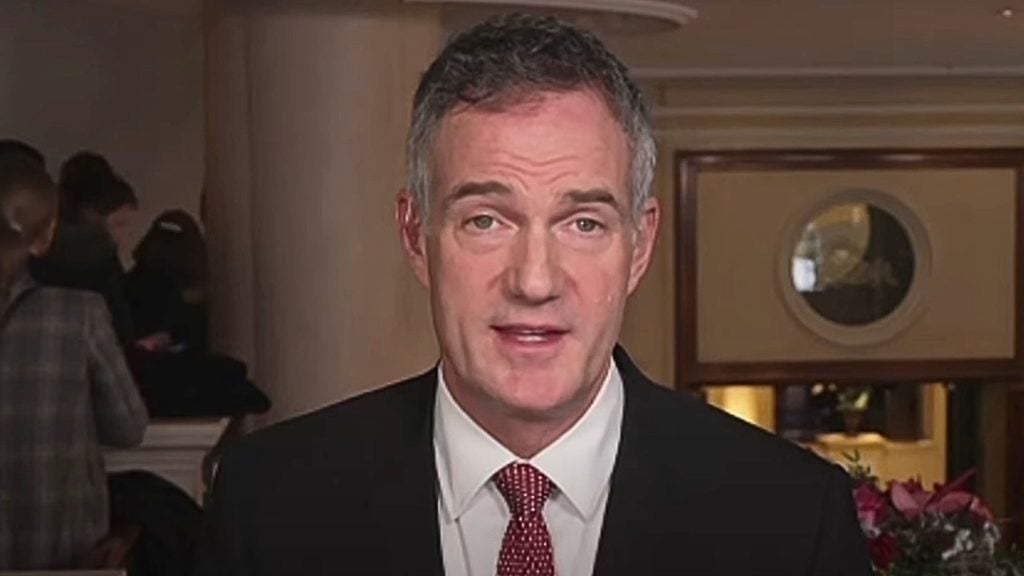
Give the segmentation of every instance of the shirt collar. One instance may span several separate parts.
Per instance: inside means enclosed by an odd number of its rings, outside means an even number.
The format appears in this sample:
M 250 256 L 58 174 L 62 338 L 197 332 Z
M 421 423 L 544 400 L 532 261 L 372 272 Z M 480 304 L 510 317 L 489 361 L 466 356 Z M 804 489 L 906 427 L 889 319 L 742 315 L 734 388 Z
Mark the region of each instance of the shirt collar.
M 563 435 L 527 462 L 533 465 L 550 478 L 560 492 L 565 495 L 580 516 L 587 520 L 594 515 L 611 475 L 619 442 L 624 402 L 622 378 L 612 361 L 609 370 L 594 401 L 581 418 Z M 521 460 L 479 426 L 457 403 L 451 395 L 439 365 L 437 372 L 438 388 L 435 403 L 434 441 L 440 478 L 440 491 L 443 505 L 451 518 L 456 519 L 463 514 L 493 475 L 509 463 Z

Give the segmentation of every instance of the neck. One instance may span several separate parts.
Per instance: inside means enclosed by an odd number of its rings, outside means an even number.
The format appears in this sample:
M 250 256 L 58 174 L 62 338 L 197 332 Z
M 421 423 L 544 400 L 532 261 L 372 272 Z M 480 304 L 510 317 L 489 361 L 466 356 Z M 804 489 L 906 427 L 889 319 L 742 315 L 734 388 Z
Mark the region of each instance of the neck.
M 577 397 L 571 399 L 565 406 L 547 413 L 541 413 L 525 410 L 511 410 L 506 406 L 502 406 L 493 398 L 468 393 L 457 386 L 446 386 L 449 392 L 456 403 L 472 420 L 496 440 L 519 458 L 530 459 L 552 444 L 572 428 L 586 413 L 603 387 L 602 380 L 607 377 L 607 372 L 603 372 L 600 381 L 591 386 L 582 388 Z
M 518 457 L 527 460 L 532 458 L 549 446 L 568 431 L 583 415 L 579 414 L 575 419 L 567 422 L 531 422 L 527 421 L 509 422 L 494 422 L 489 424 L 474 417 L 478 424 L 504 446 Z

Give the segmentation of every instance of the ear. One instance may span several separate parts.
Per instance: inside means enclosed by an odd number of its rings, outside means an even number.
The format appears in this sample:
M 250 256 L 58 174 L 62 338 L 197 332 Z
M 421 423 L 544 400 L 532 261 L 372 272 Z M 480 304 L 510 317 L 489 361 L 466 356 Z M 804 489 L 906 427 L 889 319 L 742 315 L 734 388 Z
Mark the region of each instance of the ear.
M 633 251 L 628 288 L 628 293 L 632 294 L 647 270 L 651 260 L 658 228 L 660 223 L 660 206 L 656 198 L 649 198 L 646 203 L 638 222 L 635 223 L 635 233 Z
M 397 196 L 396 203 L 395 217 L 399 228 L 400 238 L 403 249 L 416 277 L 423 286 L 429 288 L 429 271 L 426 254 L 425 222 L 420 208 L 413 196 L 406 190 L 402 190 Z

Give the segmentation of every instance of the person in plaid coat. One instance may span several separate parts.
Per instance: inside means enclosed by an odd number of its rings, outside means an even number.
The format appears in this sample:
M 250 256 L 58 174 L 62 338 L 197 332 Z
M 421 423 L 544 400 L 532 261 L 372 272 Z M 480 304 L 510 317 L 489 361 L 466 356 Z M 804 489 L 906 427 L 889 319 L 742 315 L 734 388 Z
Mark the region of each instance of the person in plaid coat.
M 45 251 L 52 237 L 57 210 L 57 189 L 41 166 L 22 158 L 0 157 L 0 569 L 40 569 L 71 568 L 107 533 L 109 521 L 107 485 L 100 444 L 128 447 L 140 444 L 149 418 L 130 374 L 102 298 L 92 293 L 40 286 L 27 273 L 28 258 Z

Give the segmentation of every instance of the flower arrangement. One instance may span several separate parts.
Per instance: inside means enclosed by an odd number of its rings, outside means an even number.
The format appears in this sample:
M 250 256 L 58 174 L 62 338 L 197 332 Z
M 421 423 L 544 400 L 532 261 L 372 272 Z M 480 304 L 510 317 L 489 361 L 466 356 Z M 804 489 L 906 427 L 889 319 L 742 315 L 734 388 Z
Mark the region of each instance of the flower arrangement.
M 979 498 L 963 488 L 974 472 L 968 472 L 945 486 L 936 485 L 933 490 L 926 490 L 919 480 L 889 482 L 883 490 L 868 467 L 861 465 L 858 455 L 845 455 L 851 462 L 849 470 L 854 482 L 854 497 L 861 526 L 868 540 L 872 562 L 877 576 L 1024 576 L 1024 550 L 1003 551 L 999 549 L 1000 532 L 992 514 Z

